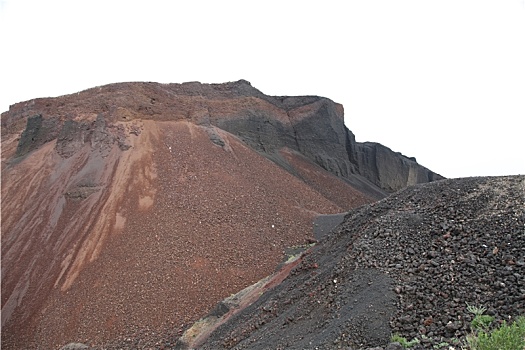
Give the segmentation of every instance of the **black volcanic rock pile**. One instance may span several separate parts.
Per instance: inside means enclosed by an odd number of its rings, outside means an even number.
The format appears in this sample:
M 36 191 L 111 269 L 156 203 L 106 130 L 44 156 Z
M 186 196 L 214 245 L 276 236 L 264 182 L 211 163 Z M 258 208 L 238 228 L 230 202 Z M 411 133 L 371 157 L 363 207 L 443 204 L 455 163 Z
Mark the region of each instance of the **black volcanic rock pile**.
M 295 349 L 306 348 L 330 349 L 337 348 L 362 348 L 387 345 L 391 334 L 398 333 L 408 339 L 419 338 L 421 348 L 432 348 L 439 344 L 458 344 L 470 331 L 470 322 L 474 316 L 467 310 L 467 305 L 484 307 L 497 323 L 525 314 L 525 176 L 445 180 L 407 188 L 381 201 L 351 211 L 340 226 L 308 254 L 288 279 L 216 331 L 202 347 L 207 349 L 226 348 L 244 349 L 283 348 Z
M 482 306 L 499 321 L 508 320 L 525 313 L 525 177 L 506 177 L 450 180 L 404 190 L 384 201 L 371 206 L 372 226 L 358 233 L 360 237 L 353 245 L 349 255 L 354 256 L 356 266 L 376 267 L 392 276 L 396 282 L 394 290 L 397 294 L 397 311 L 391 322 L 392 330 L 409 338 L 420 337 L 441 338 L 446 341 L 463 336 L 468 332 L 473 315 L 467 311 L 467 305 Z M 346 221 L 346 231 L 350 231 L 351 221 Z

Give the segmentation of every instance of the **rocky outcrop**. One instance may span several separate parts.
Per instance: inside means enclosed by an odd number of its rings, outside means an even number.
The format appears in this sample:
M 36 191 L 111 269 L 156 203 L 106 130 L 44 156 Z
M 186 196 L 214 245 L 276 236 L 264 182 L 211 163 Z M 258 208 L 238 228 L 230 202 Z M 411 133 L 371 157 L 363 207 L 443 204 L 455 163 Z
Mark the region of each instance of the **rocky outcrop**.
M 17 146 L 16 153 L 17 156 L 22 156 L 38 148 L 44 144 L 51 141 L 57 137 L 60 129 L 59 127 L 57 118 L 52 117 L 44 119 L 40 113 L 31 117 L 27 118 L 27 124 L 25 130 L 21 133 L 19 142 Z
M 97 150 L 104 158 L 108 155 L 115 143 L 123 152 L 131 147 L 127 142 L 123 125 L 108 125 L 104 116 L 98 115 L 95 121 L 85 121 L 67 120 L 63 123 L 57 138 L 57 142 L 55 148 L 58 154 L 64 158 L 69 158 L 87 144 L 94 150 Z
M 56 137 L 58 132 L 63 128 L 60 138 L 73 137 L 70 128 L 83 128 L 75 121 L 80 113 L 91 120 L 102 117 L 111 122 L 132 120 L 139 117 L 156 120 L 187 120 L 209 128 L 210 138 L 221 147 L 224 143 L 210 127 L 215 126 L 236 135 L 249 146 L 286 169 L 293 170 L 278 152 L 284 148 L 296 151 L 335 175 L 366 192 L 375 199 L 412 184 L 434 181 L 443 177 L 418 164 L 414 158 L 408 158 L 377 143 L 357 143 L 353 134 L 344 124 L 344 113 L 343 106 L 323 97 L 313 96 L 291 97 L 266 96 L 245 80 L 240 81 L 222 84 L 202 84 L 195 82 L 179 84 L 137 83 L 124 83 L 108 85 L 53 99 L 38 99 L 11 106 L 10 110 L 2 115 L 2 134 L 21 132 L 21 120 L 28 119 L 16 155 L 21 155 Z
M 376 185 L 388 192 L 393 192 L 398 190 L 407 186 L 439 180 L 444 178 L 417 163 L 415 158 L 409 158 L 378 143 L 367 142 L 365 143 L 354 143 L 355 154 L 358 172 Z

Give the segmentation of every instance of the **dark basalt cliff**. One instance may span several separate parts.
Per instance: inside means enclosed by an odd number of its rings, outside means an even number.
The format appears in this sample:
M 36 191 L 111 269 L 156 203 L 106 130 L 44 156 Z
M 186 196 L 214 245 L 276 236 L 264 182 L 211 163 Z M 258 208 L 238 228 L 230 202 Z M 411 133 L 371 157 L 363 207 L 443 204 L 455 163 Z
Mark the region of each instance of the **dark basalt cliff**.
M 442 176 L 435 173 L 417 163 L 415 158 L 410 158 L 405 156 L 400 153 L 395 152 L 379 143 L 366 142 L 364 143 L 354 143 L 355 155 L 357 162 L 357 168 L 360 174 L 368 179 L 372 182 L 388 192 L 392 192 L 411 185 L 444 179 Z
M 325 169 L 357 186 L 366 187 L 360 176 L 371 182 L 387 193 L 393 192 L 410 185 L 443 179 L 443 177 L 418 164 L 414 158 L 409 158 L 378 143 L 360 143 L 355 141 L 355 136 L 344 124 L 342 106 L 328 99 L 319 97 L 285 97 L 272 99 L 273 104 L 285 110 L 291 122 L 287 125 L 257 111 L 241 118 L 217 120 L 217 125 L 221 128 L 237 135 L 253 148 L 285 167 L 279 160 L 278 150 L 284 146 L 298 151 Z

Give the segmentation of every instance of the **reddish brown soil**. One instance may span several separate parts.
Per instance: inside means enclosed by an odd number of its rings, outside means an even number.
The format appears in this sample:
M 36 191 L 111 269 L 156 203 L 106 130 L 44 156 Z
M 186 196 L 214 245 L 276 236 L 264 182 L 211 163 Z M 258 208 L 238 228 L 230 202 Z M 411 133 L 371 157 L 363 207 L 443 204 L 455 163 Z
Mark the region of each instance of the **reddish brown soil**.
M 272 273 L 282 259 L 284 247 L 302 244 L 312 237 L 312 221 L 318 213 L 336 213 L 345 210 L 315 189 L 251 150 L 233 136 L 219 130 L 227 145 L 223 148 L 213 144 L 204 128 L 186 121 L 136 121 L 123 123 L 129 132 L 132 126 L 141 130 L 138 136 L 130 135 L 131 150 L 123 151 L 114 146 L 106 158 L 86 147 L 69 159 L 60 158 L 54 150 L 54 141 L 46 144 L 23 159 L 2 167 L 2 344 L 6 349 L 55 348 L 70 342 L 84 342 L 95 345 L 114 339 L 146 335 L 150 337 L 179 336 L 178 332 L 210 311 L 217 302 Z M 89 182 L 87 198 L 69 198 L 66 194 Z M 334 188 L 342 188 L 337 178 L 318 174 L 325 181 L 332 181 Z M 2 148 L 7 152 L 14 149 L 7 144 Z M 321 168 L 312 171 L 323 173 Z

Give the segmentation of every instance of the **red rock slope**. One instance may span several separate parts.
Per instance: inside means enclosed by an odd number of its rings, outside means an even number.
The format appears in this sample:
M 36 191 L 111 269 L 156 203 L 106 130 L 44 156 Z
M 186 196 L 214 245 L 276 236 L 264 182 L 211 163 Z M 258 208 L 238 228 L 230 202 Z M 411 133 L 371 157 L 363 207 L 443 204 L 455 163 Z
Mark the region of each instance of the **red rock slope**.
M 273 272 L 283 257 L 283 248 L 305 243 L 312 238 L 312 222 L 315 215 L 341 212 L 370 201 L 383 193 L 364 179 L 355 180 L 359 186 L 324 169 L 292 145 L 263 142 L 262 147 L 272 147 L 272 153 L 254 149 L 253 145 L 242 141 L 242 129 L 235 135 L 215 126 L 228 120 L 242 120 L 248 114 L 293 127 L 301 118 L 298 110 L 292 119 L 288 111 L 269 102 L 267 97 L 244 91 L 246 84 L 203 85 L 196 83 L 177 85 L 127 83 L 111 85 L 57 98 L 39 99 L 18 104 L 2 115 L 2 346 L 6 349 L 53 349 L 70 342 L 86 342 L 96 345 L 115 339 L 142 335 L 176 338 L 185 327 L 204 315 L 219 301 Z

